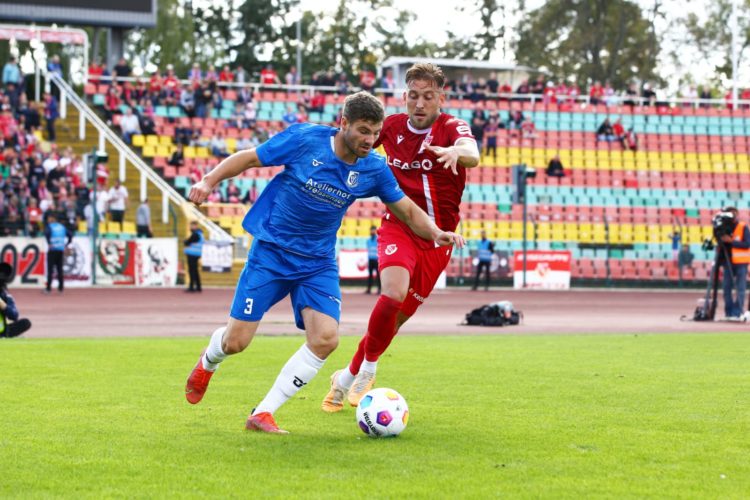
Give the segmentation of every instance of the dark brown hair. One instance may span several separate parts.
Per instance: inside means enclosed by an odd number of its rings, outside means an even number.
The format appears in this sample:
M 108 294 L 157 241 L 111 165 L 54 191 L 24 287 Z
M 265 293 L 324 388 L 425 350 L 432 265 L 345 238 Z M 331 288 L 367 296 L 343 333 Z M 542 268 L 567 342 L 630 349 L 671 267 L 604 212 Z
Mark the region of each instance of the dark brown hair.
M 344 102 L 344 107 L 342 115 L 350 124 L 360 120 L 364 120 L 373 123 L 379 123 L 384 121 L 385 113 L 382 102 L 377 98 L 365 91 L 361 91 L 348 96 Z

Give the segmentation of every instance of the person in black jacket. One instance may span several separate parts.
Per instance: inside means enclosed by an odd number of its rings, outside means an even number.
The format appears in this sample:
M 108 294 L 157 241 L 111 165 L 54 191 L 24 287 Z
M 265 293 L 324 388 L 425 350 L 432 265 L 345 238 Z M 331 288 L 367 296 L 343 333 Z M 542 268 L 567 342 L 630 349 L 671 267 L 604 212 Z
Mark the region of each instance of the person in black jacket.
M 19 313 L 13 298 L 8 292 L 7 285 L 13 274 L 13 270 L 9 263 L 2 262 L 0 265 L 0 338 L 6 338 L 17 337 L 30 329 L 31 325 L 30 320 L 23 318 L 19 318 Z

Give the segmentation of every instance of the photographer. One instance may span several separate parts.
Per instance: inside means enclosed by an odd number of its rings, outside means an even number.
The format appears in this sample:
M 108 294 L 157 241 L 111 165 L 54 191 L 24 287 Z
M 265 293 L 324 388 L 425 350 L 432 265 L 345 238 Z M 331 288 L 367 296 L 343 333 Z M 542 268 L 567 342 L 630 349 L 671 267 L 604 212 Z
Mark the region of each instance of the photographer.
M 13 273 L 13 269 L 8 263 L 2 262 L 0 265 L 0 338 L 3 337 L 7 338 L 16 337 L 22 334 L 31 327 L 31 322 L 27 319 L 23 318 L 19 318 L 19 313 L 13 298 L 9 293 L 7 287 L 7 283 L 11 280 Z
M 727 224 L 721 234 L 716 235 L 719 242 L 728 252 L 723 263 L 725 267 L 723 283 L 723 292 L 725 304 L 725 314 L 728 319 L 740 319 L 743 314 L 748 268 L 750 261 L 750 230 L 744 222 L 739 221 L 738 210 L 734 207 L 723 208 L 724 213 L 733 218 L 732 224 Z M 733 287 L 736 291 L 736 298 L 732 294 Z M 717 231 L 717 226 L 715 222 L 713 230 Z

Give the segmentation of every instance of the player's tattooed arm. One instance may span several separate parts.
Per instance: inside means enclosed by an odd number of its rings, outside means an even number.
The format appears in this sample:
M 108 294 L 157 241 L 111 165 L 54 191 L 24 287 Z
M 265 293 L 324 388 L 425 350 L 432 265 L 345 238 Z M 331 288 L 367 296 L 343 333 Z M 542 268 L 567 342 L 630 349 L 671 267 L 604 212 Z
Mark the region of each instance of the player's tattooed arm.
M 191 187 L 188 198 L 192 203 L 199 204 L 205 202 L 209 195 L 218 184 L 222 181 L 236 176 L 250 168 L 256 168 L 262 166 L 255 149 L 255 148 L 237 152 L 220 162 L 218 166 L 205 175 L 202 180 L 196 183 Z
M 393 214 L 410 227 L 414 233 L 424 239 L 437 242 L 440 246 L 455 245 L 459 248 L 465 247 L 465 240 L 461 235 L 451 232 L 443 231 L 438 227 L 434 223 L 424 211 L 409 198 L 405 196 L 397 202 L 386 204 Z
M 475 140 L 470 138 L 460 138 L 454 145 L 449 147 L 427 146 L 427 149 L 436 155 L 438 163 L 442 163 L 444 168 L 450 168 L 455 175 L 458 175 L 457 166 L 468 168 L 473 168 L 479 165 L 479 151 Z

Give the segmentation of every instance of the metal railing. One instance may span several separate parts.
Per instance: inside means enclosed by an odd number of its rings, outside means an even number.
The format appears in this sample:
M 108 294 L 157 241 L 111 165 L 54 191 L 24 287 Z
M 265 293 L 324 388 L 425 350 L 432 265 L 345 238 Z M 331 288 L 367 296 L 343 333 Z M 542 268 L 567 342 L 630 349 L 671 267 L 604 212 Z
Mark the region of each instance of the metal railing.
M 169 219 L 169 200 L 179 206 L 188 217 L 195 220 L 209 232 L 209 239 L 224 241 L 234 241 L 232 237 L 223 229 L 212 221 L 195 206 L 189 202 L 139 157 L 117 134 L 110 129 L 96 113 L 91 110 L 82 98 L 78 96 L 70 86 L 61 78 L 55 74 L 46 73 L 47 80 L 57 85 L 61 92 L 61 116 L 66 116 L 66 106 L 69 101 L 79 112 L 79 139 L 83 140 L 86 136 L 86 121 L 90 121 L 99 132 L 99 149 L 103 150 L 107 141 L 118 151 L 120 160 L 119 171 L 119 180 L 125 180 L 125 171 L 126 161 L 132 164 L 141 174 L 140 188 L 141 192 L 141 198 L 145 198 L 146 180 L 155 185 L 162 193 L 162 222 L 167 223 Z

